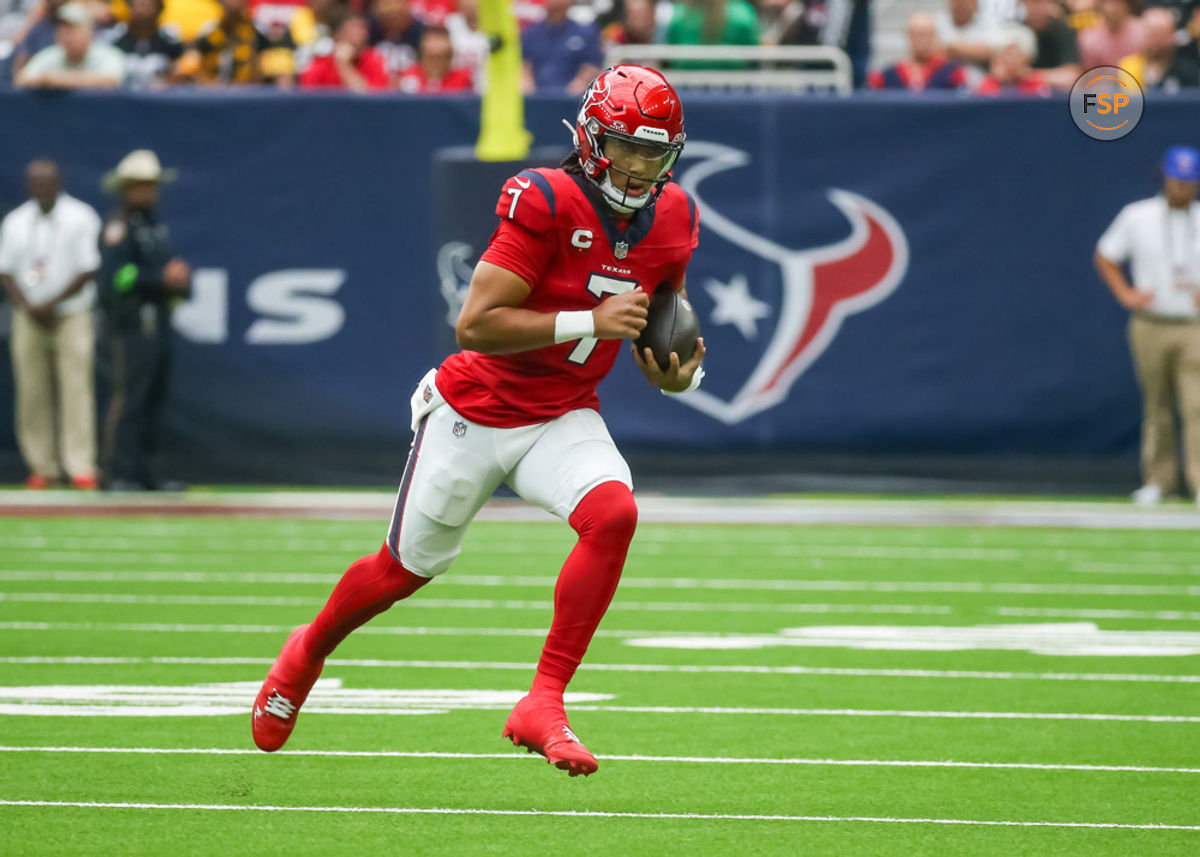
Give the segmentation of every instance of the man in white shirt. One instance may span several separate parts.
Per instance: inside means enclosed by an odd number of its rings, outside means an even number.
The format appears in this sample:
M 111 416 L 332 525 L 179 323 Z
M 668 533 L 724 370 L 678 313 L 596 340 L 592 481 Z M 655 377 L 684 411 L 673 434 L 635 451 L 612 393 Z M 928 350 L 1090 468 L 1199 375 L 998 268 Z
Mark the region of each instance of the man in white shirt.
M 21 70 L 15 82 L 18 87 L 65 89 L 98 89 L 119 87 L 124 79 L 126 71 L 126 60 L 122 52 L 106 42 L 95 39 L 93 17 L 85 4 L 71 1 L 60 8 L 58 14 L 59 20 L 55 38 L 56 44 L 45 48 L 34 55 Z
M 27 183 L 31 198 L 0 221 L 0 284 L 14 308 L 11 345 L 16 391 L 16 437 L 31 474 L 26 484 L 31 488 L 45 488 L 65 474 L 76 488 L 95 489 L 96 425 L 93 376 L 94 338 L 92 311 L 95 299 L 94 277 L 100 263 L 99 246 L 100 218 L 90 206 L 62 192 L 55 163 L 39 159 L 28 166 Z
M 1200 150 L 1180 145 L 1167 151 L 1163 161 L 1163 194 L 1127 205 L 1100 239 L 1095 256 L 1097 269 L 1119 302 L 1132 312 L 1129 334 L 1135 366 L 1143 393 L 1142 462 L 1144 485 L 1132 494 L 1136 503 L 1156 503 L 1176 488 L 1178 467 L 1173 422 L 1174 409 L 1178 405 L 1184 430 L 1186 475 L 1192 497 L 1200 490 L 1200 204 L 1196 198 L 1200 185 Z M 1129 261 L 1132 286 L 1122 273 L 1121 264 Z

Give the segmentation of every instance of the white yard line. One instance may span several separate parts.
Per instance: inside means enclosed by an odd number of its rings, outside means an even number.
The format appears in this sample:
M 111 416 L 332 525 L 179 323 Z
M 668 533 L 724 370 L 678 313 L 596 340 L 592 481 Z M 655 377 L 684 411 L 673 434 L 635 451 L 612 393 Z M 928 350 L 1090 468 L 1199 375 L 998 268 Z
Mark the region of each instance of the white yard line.
M 839 604 L 805 603 L 800 604 L 718 602 L 709 603 L 671 602 L 615 602 L 609 610 L 616 611 L 714 613 L 890 614 L 918 614 L 945 615 L 952 612 L 950 607 L 933 605 Z M 147 594 L 25 592 L 0 592 L 0 602 L 176 605 L 275 606 L 299 606 L 320 607 L 324 596 L 305 597 L 283 596 L 215 596 Z M 551 601 L 492 600 L 482 599 L 433 599 L 419 598 L 407 602 L 406 607 L 430 609 L 475 609 L 486 610 L 545 611 L 554 609 Z
M 1000 616 L 1017 617 L 1041 617 L 1097 619 L 1146 619 L 1164 621 L 1200 621 L 1200 611 L 1157 611 L 1110 609 L 1031 608 L 1025 607 L 996 607 L 988 611 Z
M 794 544 L 777 544 L 723 540 L 704 544 L 699 559 L 718 557 L 739 558 L 804 558 L 818 560 L 861 560 L 942 562 L 1071 563 L 1075 569 L 1108 572 L 1140 563 L 1161 563 L 1183 565 L 1175 574 L 1200 573 L 1200 551 L 1177 550 L 1025 548 L 831 544 L 810 543 L 798 532 Z M 220 543 L 207 540 L 201 546 L 171 549 L 155 545 L 131 547 L 108 547 L 84 539 L 78 548 L 68 548 L 69 541 L 50 540 L 46 546 L 30 546 L 41 561 L 74 564 L 104 562 L 153 562 L 167 564 L 194 564 L 199 560 L 237 563 L 246 559 L 238 554 L 262 552 L 341 555 L 353 558 L 371 549 L 367 542 L 344 548 L 318 548 L 265 541 L 253 547 L 238 548 L 220 547 Z M 522 538 L 490 542 L 478 548 L 490 554 L 561 556 L 571 548 L 560 539 L 550 543 Z M 660 554 L 679 551 L 679 541 L 635 543 L 630 554 Z
M 650 813 L 556 810 L 530 810 L 466 808 L 407 807 L 301 806 L 244 805 L 232 804 L 178 804 L 135 802 L 60 801 L 0 799 L 1 806 L 89 808 L 94 809 L 118 809 L 335 813 L 344 814 L 367 813 L 406 815 L 461 815 L 551 817 L 666 820 L 771 821 L 959 825 L 982 826 L 1123 829 L 1152 830 L 1200 830 L 1200 825 L 1143 824 L 1112 822 L 1033 821 L 851 816 L 822 816 L 698 813 Z
M 641 706 L 573 705 L 571 711 L 588 711 L 618 713 L 736 715 L 865 717 L 889 717 L 923 719 L 1048 720 L 1075 721 L 1100 721 L 1154 723 L 1200 723 L 1200 717 L 1168 715 L 1129 715 L 1098 713 L 1058 712 L 916 711 L 912 710 L 814 709 L 786 708 Z
M 674 589 L 730 591 L 815 591 L 992 594 L 1141 596 L 1200 596 L 1200 585 L 1162 585 L 1052 584 L 1014 582 L 857 580 L 853 579 L 805 580 L 774 578 L 747 578 L 643 577 L 628 572 L 621 579 L 621 589 Z M 0 571 L 1 581 L 94 581 L 277 584 L 313 583 L 331 585 L 341 577 L 338 573 L 180 571 L 164 570 L 112 570 L 82 571 L 21 569 Z M 553 587 L 558 579 L 552 575 L 449 574 L 438 577 L 438 585 L 497 587 Z
M 1200 675 L 980 671 L 960 670 L 890 669 L 747 665 L 722 665 L 610 664 L 585 662 L 579 669 L 584 672 L 780 675 L 848 677 L 917 678 L 992 680 L 1163 683 L 1200 684 Z M 275 661 L 270 657 L 230 657 L 218 658 L 196 657 L 16 656 L 0 656 L 0 664 L 23 665 L 145 665 L 268 666 Z M 330 658 L 326 662 L 327 667 L 345 667 L 403 669 L 533 671 L 536 663 L 485 661 L 454 661 Z
M 977 762 L 941 760 L 876 760 L 754 757 L 701 757 L 645 755 L 606 755 L 603 760 L 654 763 L 763 765 L 770 766 L 787 765 L 837 767 L 957 768 L 1093 772 L 1200 774 L 1200 768 L 1110 765 L 1035 763 Z M 242 748 L 172 748 L 53 746 L 0 746 L 0 753 L 43 753 L 140 755 L 263 756 L 262 751 Z M 541 759 L 535 756 L 515 751 L 500 753 L 478 753 L 415 751 L 282 750 L 273 757 L 413 758 L 458 759 Z
M 957 611 L 948 605 L 914 604 L 807 603 L 669 602 L 631 602 L 618 598 L 611 607 L 612 611 L 685 612 L 711 613 L 728 612 L 740 613 L 875 614 L 949 615 Z M 318 606 L 323 602 L 324 592 L 310 596 L 228 596 L 104 593 L 0 592 L 0 602 L 186 605 L 271 606 Z M 1000 616 L 1099 619 L 1130 619 L 1164 621 L 1200 621 L 1200 611 L 1006 607 L 989 607 L 987 612 Z M 404 608 L 536 610 L 551 609 L 552 603 L 548 601 L 469 599 L 434 599 L 421 596 L 405 602 Z M 96 576 L 81 572 L 81 579 L 97 582 Z M 442 582 L 454 582 L 451 577 Z

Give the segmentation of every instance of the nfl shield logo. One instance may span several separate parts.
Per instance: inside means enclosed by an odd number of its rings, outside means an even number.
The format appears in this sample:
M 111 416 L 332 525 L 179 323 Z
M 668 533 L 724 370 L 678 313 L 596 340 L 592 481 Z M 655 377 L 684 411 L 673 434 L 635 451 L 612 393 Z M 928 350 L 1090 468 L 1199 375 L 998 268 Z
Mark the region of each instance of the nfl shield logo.
M 617 260 L 622 260 L 627 256 L 629 249 L 628 243 L 624 241 L 618 241 L 614 247 L 614 255 Z
M 452 428 L 453 434 L 457 437 L 463 437 L 467 429 L 466 424 L 460 420 L 456 420 Z
M 422 396 L 424 403 L 430 403 L 432 396 L 431 386 L 427 385 L 423 388 Z

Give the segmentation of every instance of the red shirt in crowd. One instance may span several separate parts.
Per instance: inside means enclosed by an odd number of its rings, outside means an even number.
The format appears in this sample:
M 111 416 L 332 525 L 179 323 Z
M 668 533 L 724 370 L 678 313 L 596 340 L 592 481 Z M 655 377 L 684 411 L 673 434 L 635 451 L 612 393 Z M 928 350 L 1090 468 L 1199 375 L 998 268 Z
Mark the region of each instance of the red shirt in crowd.
M 344 87 L 345 84 L 333 56 L 322 56 L 314 59 L 309 67 L 300 77 L 300 86 L 313 88 L 324 87 Z M 389 81 L 388 76 L 382 56 L 375 49 L 366 48 L 360 55 L 355 64 L 355 68 L 364 79 L 369 89 L 387 89 Z
M 984 78 L 979 84 L 976 90 L 976 94 L 992 96 L 1008 94 L 1013 95 L 1023 95 L 1048 96 L 1052 94 L 1051 88 L 1040 73 L 1033 72 L 1015 83 L 1002 83 L 994 77 L 990 75 Z
M 438 93 L 471 91 L 473 87 L 473 78 L 470 70 L 464 68 L 452 69 L 442 78 L 428 78 L 420 63 L 416 63 L 403 71 L 398 78 L 398 86 L 401 91 L 412 93 Z

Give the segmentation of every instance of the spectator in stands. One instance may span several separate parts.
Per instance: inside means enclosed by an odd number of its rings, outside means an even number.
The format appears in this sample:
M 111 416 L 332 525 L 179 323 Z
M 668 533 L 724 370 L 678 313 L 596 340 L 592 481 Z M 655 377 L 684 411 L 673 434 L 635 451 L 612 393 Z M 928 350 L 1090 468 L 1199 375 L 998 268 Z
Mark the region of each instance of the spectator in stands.
M 1126 205 L 1100 239 L 1093 257 L 1097 270 L 1120 304 L 1132 313 L 1128 336 L 1143 397 L 1141 465 L 1144 484 L 1131 497 L 1138 504 L 1154 504 L 1175 490 L 1179 463 L 1176 451 L 1174 413 L 1178 403 L 1185 442 L 1187 479 L 1192 498 L 1200 491 L 1200 307 L 1200 204 L 1195 200 L 1200 186 L 1200 150 L 1176 145 L 1164 155 L 1162 194 Z M 1128 261 L 1129 279 L 1121 268 Z
M 296 70 L 301 73 L 310 67 L 315 58 L 331 56 L 334 45 L 334 33 L 349 13 L 346 0 L 309 0 L 310 6 L 303 11 L 311 12 L 311 18 L 305 20 L 299 10 L 291 25 L 291 33 L 297 46 L 294 53 Z
M 479 30 L 478 10 L 478 0 L 459 0 L 457 11 L 451 13 L 446 16 L 445 25 L 450 35 L 455 67 L 466 69 L 471 73 L 477 91 L 482 91 L 487 76 L 487 63 L 491 50 L 491 39 Z
M 990 67 L 990 73 L 977 85 L 976 92 L 981 95 L 1021 95 L 1050 96 L 1052 89 L 1041 73 L 1032 70 L 1031 64 L 1036 48 L 1036 39 L 1032 32 L 1023 26 L 1006 29 L 1003 43 L 994 55 Z
M 790 45 L 819 45 L 837 47 L 846 52 L 852 64 L 854 86 L 859 87 L 865 85 L 870 58 L 870 0 L 806 0 L 802 13 L 783 34 L 779 43 Z
M 754 7 L 744 0 L 680 0 L 674 3 L 674 12 L 667 29 L 666 42 L 675 45 L 758 45 L 760 37 L 758 19 Z M 672 61 L 672 67 L 682 69 L 718 69 L 745 68 L 745 62 L 715 61 Z
M 594 25 L 575 22 L 567 16 L 573 0 L 545 0 L 545 20 L 529 25 L 522 34 L 523 87 L 526 92 L 566 92 L 573 95 L 579 95 L 600 71 L 603 60 L 598 31 Z
M 1194 48 L 1196 39 L 1200 37 L 1200 0 L 1147 0 L 1144 5 L 1144 9 L 1155 8 L 1163 8 L 1171 11 L 1175 24 L 1175 29 L 1177 33 L 1177 41 L 1179 45 Z
M 758 14 L 760 26 L 760 43 L 769 46 L 776 46 L 784 43 L 784 38 L 801 19 L 807 7 L 799 0 L 760 0 L 758 7 Z
M 1200 88 L 1200 63 L 1189 53 L 1182 51 L 1176 43 L 1176 20 L 1171 11 L 1162 7 L 1147 9 L 1142 16 L 1145 35 L 1145 46 L 1141 52 L 1121 59 L 1120 66 L 1134 76 L 1143 88 L 1175 92 L 1182 88 Z
M 296 72 L 296 50 L 299 45 L 309 43 L 314 37 L 315 24 L 312 12 L 306 4 L 306 0 L 249 0 L 251 22 L 267 40 L 267 46 L 260 52 L 258 61 L 263 80 L 285 88 L 294 83 Z
M 39 7 L 35 7 L 33 20 L 27 22 L 28 28 L 14 37 L 13 72 L 14 79 L 19 75 L 24 66 L 33 55 L 42 50 L 55 44 L 55 32 L 59 19 L 59 10 L 68 0 L 45 0 Z
M 416 61 L 424 24 L 412 15 L 409 0 L 376 0 L 373 15 L 370 20 L 370 45 L 380 52 L 384 59 L 390 75 L 397 75 Z
M 95 39 L 91 13 L 82 3 L 72 2 L 63 5 L 58 12 L 59 21 L 56 33 L 56 44 L 41 50 L 27 62 L 16 80 L 17 86 L 28 88 L 78 89 L 97 89 L 114 88 L 120 85 L 125 76 L 125 61 L 122 53 L 110 45 Z
M 979 13 L 978 0 L 949 0 L 947 10 L 938 14 L 938 27 L 940 40 L 946 47 L 947 55 L 951 60 L 983 68 L 988 67 L 1003 38 L 1003 28 L 994 20 Z
M 1025 25 L 1035 34 L 1036 48 L 1031 68 L 1041 72 L 1047 83 L 1058 89 L 1069 90 L 1081 72 L 1077 42 L 1075 32 L 1058 14 L 1058 0 L 1023 0 L 1025 11 Z
M 1066 20 L 1069 25 L 1077 34 L 1101 22 L 1102 18 L 1099 12 L 1099 0 L 1064 0 L 1067 12 Z
M 173 78 L 173 64 L 183 56 L 184 48 L 177 38 L 160 28 L 159 19 L 163 9 L 163 0 L 129 0 L 129 19 L 127 23 L 118 25 L 110 35 L 113 46 L 124 53 L 126 58 L 126 85 L 136 89 L 156 88 L 167 84 Z
M 249 17 L 247 0 L 221 0 L 222 17 L 204 28 L 196 41 L 185 54 L 179 65 L 180 74 L 203 84 L 255 84 L 264 80 L 260 60 L 262 52 L 270 47 L 268 40 L 254 25 Z
M 447 18 L 456 11 L 456 6 L 461 6 L 453 0 L 413 0 L 413 14 L 426 25 L 445 25 Z
M 655 6 L 652 0 L 625 0 L 623 14 L 619 22 L 605 29 L 603 36 L 606 43 L 622 45 L 647 45 L 656 43 L 657 26 Z M 795 4 L 797 0 L 784 0 Z M 767 0 L 767 2 L 779 2 L 779 0 Z
M 197 39 L 204 28 L 222 17 L 222 9 L 218 0 L 164 0 L 164 10 L 159 19 L 160 28 L 170 32 L 178 38 L 185 48 Z
M 966 72 L 961 66 L 948 60 L 938 40 L 936 21 L 932 13 L 916 12 L 909 16 L 907 28 L 910 45 L 910 58 L 892 65 L 880 72 L 872 72 L 868 78 L 868 86 L 873 89 L 904 89 L 915 91 L 930 89 L 959 89 L 967 83 Z
M 11 348 L 16 394 L 16 434 L 20 451 L 31 473 L 25 484 L 30 488 L 47 488 L 65 473 L 76 488 L 95 489 L 96 421 L 93 380 L 95 276 L 100 263 L 99 250 L 100 217 L 90 206 L 62 192 L 56 164 L 40 159 L 29 164 L 26 177 L 30 199 L 6 216 L 0 226 L 0 285 L 13 307 Z
M 469 69 L 453 67 L 453 49 L 449 33 L 444 26 L 435 25 L 427 27 L 422 37 L 418 62 L 406 69 L 399 77 L 398 88 L 403 92 L 425 94 L 471 91 L 473 87 L 473 80 Z
M 1145 39 L 1144 27 L 1138 15 L 1138 9 L 1134 6 L 1139 0 L 1100 0 L 1101 22 L 1080 33 L 1078 38 L 1081 61 L 1084 69 L 1099 66 L 1117 66 L 1124 57 L 1142 51 Z
M 389 86 L 389 77 L 382 56 L 368 45 L 368 25 L 363 17 L 350 15 L 336 29 L 333 47 L 328 55 L 316 57 L 300 77 L 300 85 L 306 88 L 343 88 L 359 93 L 371 90 L 383 90 Z

